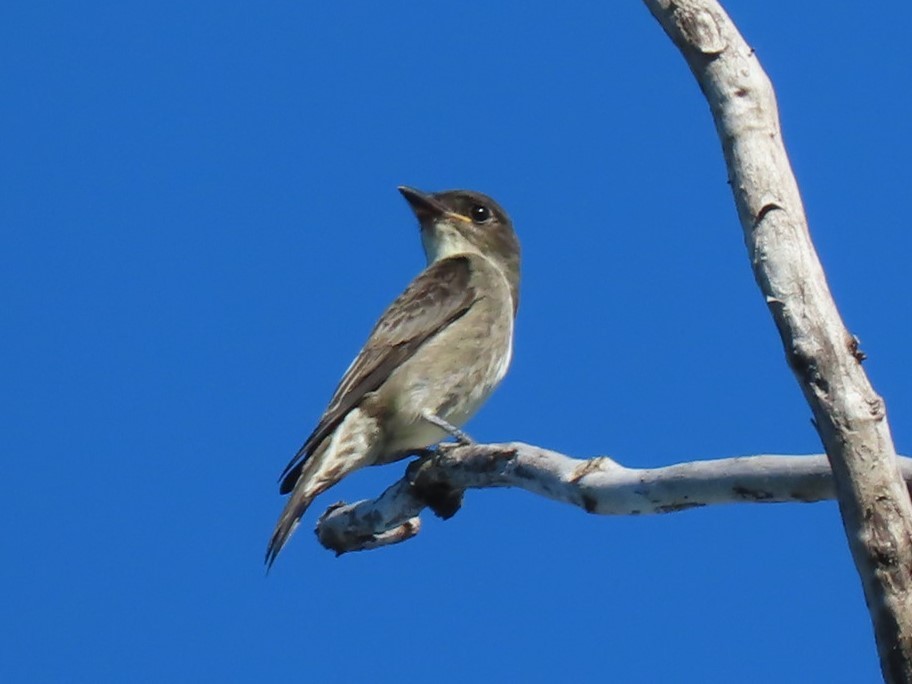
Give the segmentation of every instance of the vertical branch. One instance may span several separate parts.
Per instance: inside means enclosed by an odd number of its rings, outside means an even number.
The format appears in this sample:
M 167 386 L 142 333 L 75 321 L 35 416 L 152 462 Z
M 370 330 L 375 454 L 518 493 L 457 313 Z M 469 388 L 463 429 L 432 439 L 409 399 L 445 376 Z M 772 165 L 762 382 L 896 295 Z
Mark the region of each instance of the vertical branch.
M 884 678 L 890 682 L 912 682 L 912 504 L 901 477 L 882 399 L 875 393 L 862 368 L 857 340 L 846 330 L 828 288 L 822 268 L 810 238 L 798 188 L 783 145 L 773 89 L 758 60 L 716 0 L 645 0 L 646 5 L 684 56 L 709 103 L 722 146 L 737 209 L 755 276 L 780 334 L 789 363 L 810 406 L 835 477 L 836 491 L 847 537 L 861 579 L 875 631 Z

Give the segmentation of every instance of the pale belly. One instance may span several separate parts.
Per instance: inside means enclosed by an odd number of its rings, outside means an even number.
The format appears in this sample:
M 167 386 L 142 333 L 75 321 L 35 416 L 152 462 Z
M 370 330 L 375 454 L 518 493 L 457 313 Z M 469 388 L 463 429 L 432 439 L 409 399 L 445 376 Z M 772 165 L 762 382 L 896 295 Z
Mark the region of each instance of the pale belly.
M 509 365 L 512 352 L 512 307 L 492 307 L 492 299 L 478 301 L 467 314 L 422 347 L 409 361 L 406 368 L 393 374 L 380 392 L 391 391 L 396 398 L 395 407 L 384 426 L 387 439 L 384 451 L 390 453 L 419 449 L 438 443 L 450 435 L 421 417 L 428 410 L 456 427 L 460 427 L 473 416 L 503 378 Z

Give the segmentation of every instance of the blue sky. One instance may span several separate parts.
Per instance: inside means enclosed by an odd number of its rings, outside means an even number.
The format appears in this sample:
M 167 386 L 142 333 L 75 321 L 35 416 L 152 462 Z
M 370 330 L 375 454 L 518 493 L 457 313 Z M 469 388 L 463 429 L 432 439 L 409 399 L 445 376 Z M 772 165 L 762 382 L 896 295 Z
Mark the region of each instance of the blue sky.
M 516 490 L 471 492 L 461 513 L 445 523 L 426 516 L 420 537 L 397 547 L 334 559 L 309 532 L 326 504 L 375 495 L 402 474 L 403 463 L 360 472 L 318 500 L 267 579 L 262 552 L 282 504 L 274 480 L 310 429 L 380 311 L 423 266 L 415 221 L 395 188 L 402 183 L 430 190 L 464 186 L 491 194 L 511 213 L 524 248 L 524 281 L 512 372 L 468 429 L 480 441 L 524 440 L 580 457 L 607 454 L 632 467 L 751 453 L 817 453 L 820 443 L 752 278 L 709 111 L 682 59 L 640 3 L 563 3 L 545 10 L 523 3 L 96 2 L 54 3 L 29 0 L 0 7 L 0 193 L 4 468 L 0 677 L 5 681 L 513 681 L 862 682 L 880 677 L 869 621 L 835 505 L 714 507 L 661 517 L 599 518 Z M 776 83 L 785 135 L 821 257 L 843 316 L 869 356 L 865 366 L 887 405 L 898 449 L 912 453 L 908 255 L 912 249 L 906 203 L 910 186 L 909 5 L 861 13 L 855 3 L 738 2 L 727 5 Z

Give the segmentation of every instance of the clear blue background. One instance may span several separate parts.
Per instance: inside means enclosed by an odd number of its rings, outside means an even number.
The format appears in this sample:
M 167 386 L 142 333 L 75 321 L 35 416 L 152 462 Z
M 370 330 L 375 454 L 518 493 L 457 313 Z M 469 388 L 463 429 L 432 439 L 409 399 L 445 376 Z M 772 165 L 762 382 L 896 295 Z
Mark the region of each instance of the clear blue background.
M 378 314 L 423 265 L 415 221 L 395 186 L 479 188 L 497 198 L 513 216 L 524 247 L 524 283 L 512 372 L 469 429 L 480 441 L 524 440 L 582 457 L 606 453 L 633 467 L 751 453 L 817 453 L 820 443 L 752 278 L 709 111 L 683 61 L 641 3 L 398 3 L 50 2 L 27 0 L 0 6 L 0 290 L 2 294 L 2 411 L 0 679 L 4 681 L 368 681 L 870 682 L 880 679 L 869 619 L 835 505 L 727 506 L 642 518 L 601 518 L 518 491 L 471 492 L 463 512 L 445 523 L 426 516 L 421 536 L 401 546 L 334 559 L 309 532 L 326 504 L 375 495 L 403 473 L 403 463 L 361 472 L 319 500 L 267 579 L 261 566 L 265 544 L 281 506 L 274 479 L 308 432 Z M 738 2 L 728 7 L 776 83 L 785 133 L 816 243 L 843 315 L 869 355 L 865 368 L 886 400 L 898 448 L 910 453 L 909 213 L 910 6 L 900 2 L 870 13 L 851 3 Z

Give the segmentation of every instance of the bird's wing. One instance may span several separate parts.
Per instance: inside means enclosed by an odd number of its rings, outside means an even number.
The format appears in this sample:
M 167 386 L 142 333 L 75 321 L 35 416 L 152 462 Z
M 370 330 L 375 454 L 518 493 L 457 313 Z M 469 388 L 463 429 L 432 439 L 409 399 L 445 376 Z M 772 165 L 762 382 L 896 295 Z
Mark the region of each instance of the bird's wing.
M 280 475 L 280 493 L 285 494 L 293 489 L 305 461 L 312 452 L 338 425 L 349 411 L 359 404 L 366 394 L 375 390 L 430 337 L 465 314 L 478 296 L 470 285 L 471 263 L 467 255 L 438 260 L 420 274 L 383 314 L 375 326 L 363 348 L 344 375 L 318 425 Z

